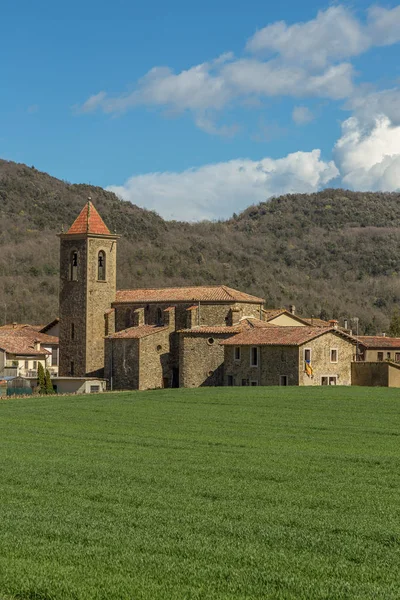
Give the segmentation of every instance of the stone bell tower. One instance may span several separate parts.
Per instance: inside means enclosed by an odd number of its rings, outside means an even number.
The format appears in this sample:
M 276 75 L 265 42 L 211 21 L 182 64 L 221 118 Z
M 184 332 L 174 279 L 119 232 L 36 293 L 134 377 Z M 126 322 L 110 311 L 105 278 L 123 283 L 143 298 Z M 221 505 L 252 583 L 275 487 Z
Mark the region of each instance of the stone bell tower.
M 60 332 L 59 336 L 60 346 L 60 376 L 104 376 L 104 346 L 105 324 L 104 313 L 115 299 L 116 291 L 116 243 L 119 236 L 111 233 L 105 224 L 89 198 L 87 203 L 68 231 L 60 234 L 60 291 L 59 302 Z

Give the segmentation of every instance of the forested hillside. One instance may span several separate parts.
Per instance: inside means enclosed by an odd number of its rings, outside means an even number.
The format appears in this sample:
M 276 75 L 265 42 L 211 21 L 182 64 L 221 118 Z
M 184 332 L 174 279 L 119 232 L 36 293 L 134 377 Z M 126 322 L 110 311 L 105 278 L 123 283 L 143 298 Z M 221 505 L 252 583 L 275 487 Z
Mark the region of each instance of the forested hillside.
M 141 209 L 100 188 L 86 185 L 73 185 L 53 178 L 30 167 L 0 160 L 0 322 L 21 321 L 43 323 L 58 315 L 58 232 L 70 225 L 90 196 L 110 229 L 122 234 L 118 254 L 118 288 L 222 283 L 265 297 L 269 308 L 295 303 L 299 314 L 324 318 L 360 318 L 361 329 L 367 334 L 386 329 L 394 306 L 400 302 L 400 260 L 399 256 L 400 228 L 400 193 L 361 193 L 329 189 L 312 195 L 296 194 L 283 196 L 250 208 L 226 221 L 191 224 L 165 221 L 152 212 Z

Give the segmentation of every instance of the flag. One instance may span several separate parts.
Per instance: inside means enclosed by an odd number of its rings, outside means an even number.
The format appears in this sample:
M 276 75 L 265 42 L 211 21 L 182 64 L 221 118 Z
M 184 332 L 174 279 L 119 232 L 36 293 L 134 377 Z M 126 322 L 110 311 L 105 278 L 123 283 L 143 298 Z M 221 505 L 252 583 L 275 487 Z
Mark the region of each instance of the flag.
M 310 377 L 314 376 L 313 375 L 313 369 L 311 364 L 310 361 L 305 361 L 305 373 Z

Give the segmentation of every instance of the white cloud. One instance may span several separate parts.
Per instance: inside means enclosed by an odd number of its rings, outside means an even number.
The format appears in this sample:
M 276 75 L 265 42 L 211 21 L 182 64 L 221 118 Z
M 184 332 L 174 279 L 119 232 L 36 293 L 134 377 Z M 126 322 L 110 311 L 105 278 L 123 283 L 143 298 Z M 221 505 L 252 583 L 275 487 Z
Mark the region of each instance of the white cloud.
M 378 115 L 386 115 L 393 125 L 400 125 L 400 88 L 394 88 L 386 90 L 362 93 L 359 93 L 348 102 L 348 106 L 363 123 L 368 125 L 373 126 Z
M 292 112 L 292 118 L 294 122 L 298 125 L 302 125 L 308 123 L 314 119 L 314 115 L 308 107 L 304 106 L 295 106 Z
M 291 192 L 315 192 L 338 175 L 338 171 L 334 163 L 321 160 L 319 149 L 311 152 L 297 152 L 280 159 L 263 158 L 259 162 L 246 159 L 238 159 L 223 163 L 212 164 L 179 172 L 153 173 L 131 177 L 123 186 L 111 186 L 107 188 L 124 199 L 146 208 L 155 210 L 166 219 L 189 220 L 198 220 L 228 217 L 253 203 L 264 201 L 270 196 Z
M 247 49 L 252 52 L 267 52 L 280 55 L 286 62 L 308 64 L 314 67 L 324 67 L 332 61 L 336 61 L 359 54 L 367 49 L 369 45 L 368 37 L 359 21 L 354 18 L 350 11 L 343 6 L 339 5 L 318 13 L 316 18 L 304 23 L 297 23 L 289 26 L 283 21 L 273 23 L 258 31 L 247 43 Z
M 372 44 L 384 46 L 393 44 L 400 41 L 400 5 L 392 9 L 388 9 L 377 6 L 372 6 L 368 11 L 369 22 L 367 29 Z
M 342 124 L 342 137 L 337 141 L 334 151 L 336 162 L 341 172 L 343 185 L 359 190 L 370 190 L 375 191 L 379 190 L 394 191 L 400 189 L 400 126 L 394 126 L 387 116 L 382 116 L 376 118 L 373 126 L 363 123 L 358 117 L 351 117 Z

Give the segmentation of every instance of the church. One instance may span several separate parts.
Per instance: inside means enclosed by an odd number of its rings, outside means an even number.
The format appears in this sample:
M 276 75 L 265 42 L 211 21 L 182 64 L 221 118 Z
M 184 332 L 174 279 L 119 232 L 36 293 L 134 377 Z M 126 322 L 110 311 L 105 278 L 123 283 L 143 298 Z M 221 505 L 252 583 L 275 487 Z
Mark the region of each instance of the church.
M 116 289 L 118 235 L 111 233 L 90 199 L 67 232 L 60 233 L 60 334 L 60 375 L 67 377 L 105 377 L 110 389 L 136 389 L 141 390 L 168 387 L 218 386 L 224 384 L 224 349 L 222 341 L 245 330 L 270 326 L 263 309 L 264 299 L 222 285 L 214 286 L 121 290 Z

